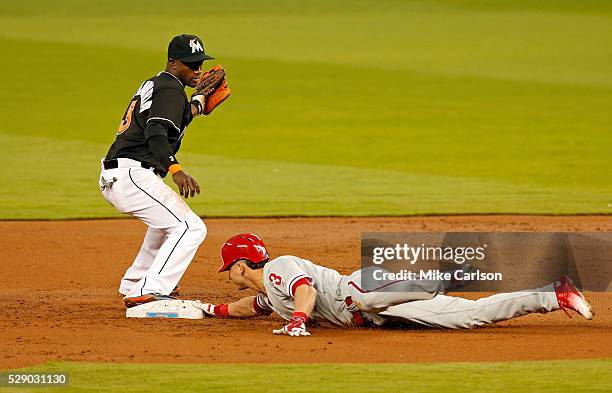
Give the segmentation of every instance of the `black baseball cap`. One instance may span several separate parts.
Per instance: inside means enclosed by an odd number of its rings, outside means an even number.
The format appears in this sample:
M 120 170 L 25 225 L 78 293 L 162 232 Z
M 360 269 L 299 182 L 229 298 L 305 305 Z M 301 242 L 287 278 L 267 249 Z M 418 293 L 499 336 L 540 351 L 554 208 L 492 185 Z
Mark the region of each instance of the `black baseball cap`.
M 168 58 L 180 60 L 184 62 L 202 62 L 202 61 L 214 58 L 205 53 L 203 44 L 200 38 L 194 35 L 183 34 L 173 38 L 168 47 Z

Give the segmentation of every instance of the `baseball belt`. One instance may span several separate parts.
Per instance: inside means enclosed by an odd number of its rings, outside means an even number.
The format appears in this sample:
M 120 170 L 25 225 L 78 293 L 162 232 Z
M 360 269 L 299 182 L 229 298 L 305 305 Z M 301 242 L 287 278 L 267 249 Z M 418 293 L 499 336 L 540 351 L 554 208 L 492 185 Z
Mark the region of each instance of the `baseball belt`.
M 146 169 L 150 169 L 154 168 L 150 165 L 143 162 L 135 161 L 137 160 L 126 159 L 112 159 L 110 160 L 105 160 L 103 161 L 103 165 L 105 170 L 114 169 L 121 167 L 132 167 L 135 165 L 120 165 L 120 164 L 119 160 L 129 160 L 130 164 L 133 163 L 139 163 L 142 168 Z M 157 174 L 157 170 L 153 169 L 154 173 Z

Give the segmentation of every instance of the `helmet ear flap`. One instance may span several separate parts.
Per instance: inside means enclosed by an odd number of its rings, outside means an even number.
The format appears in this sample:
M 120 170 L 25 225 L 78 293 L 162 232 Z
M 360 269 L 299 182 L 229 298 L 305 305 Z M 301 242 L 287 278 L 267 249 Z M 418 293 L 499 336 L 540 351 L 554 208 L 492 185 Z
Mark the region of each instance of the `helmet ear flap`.
M 247 265 L 252 268 L 257 268 L 259 264 L 268 260 L 269 256 L 267 249 L 261 238 L 255 234 L 243 233 L 232 237 L 225 242 L 221 250 L 222 264 L 219 270 L 221 272 L 228 270 L 234 263 L 240 260 L 245 260 Z

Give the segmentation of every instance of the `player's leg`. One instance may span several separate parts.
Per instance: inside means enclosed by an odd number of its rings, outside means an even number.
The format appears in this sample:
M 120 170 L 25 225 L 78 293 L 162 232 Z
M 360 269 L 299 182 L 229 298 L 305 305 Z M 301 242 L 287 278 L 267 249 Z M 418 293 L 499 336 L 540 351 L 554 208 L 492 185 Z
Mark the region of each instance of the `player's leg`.
M 425 325 L 433 327 L 457 329 L 471 328 L 506 320 L 532 313 L 545 313 L 560 309 L 552 284 L 542 288 L 511 293 L 498 294 L 476 300 L 470 300 L 458 297 L 439 295 L 429 300 L 411 302 L 393 306 L 380 313 L 380 315 L 405 319 Z
M 149 170 L 138 168 L 129 168 L 127 174 L 129 182 L 123 183 L 120 190 L 123 194 L 123 212 L 134 216 L 140 219 L 150 227 L 167 234 L 147 272 L 138 282 L 133 285 L 127 297 L 135 297 L 153 293 L 167 295 L 175 288 L 190 263 L 207 232 L 205 224 L 188 206 L 182 198 Z
M 135 284 L 144 278 L 153 263 L 155 258 L 159 251 L 167 236 L 166 232 L 163 230 L 149 227 L 144 238 L 141 248 L 133 263 L 124 275 L 121 281 L 119 291 L 122 295 L 127 295 Z
M 412 301 L 431 299 L 439 293 L 444 293 L 444 283 L 440 281 L 430 280 L 401 280 L 387 281 L 374 279 L 373 272 L 381 269 L 375 268 L 366 268 L 355 272 L 345 279 L 342 285 L 345 289 L 346 294 L 343 296 L 350 296 L 352 300 L 362 312 L 379 312 L 386 309 L 391 306 Z
M 180 226 L 172 227 L 166 240 L 160 249 L 154 261 L 146 275 L 130 292 L 129 296 L 139 296 L 145 293 L 159 293 L 165 295 L 170 294 L 182 277 L 192 260 L 199 246 L 206 236 L 207 231 L 206 227 L 200 218 L 194 212 L 190 216 L 186 216 Z

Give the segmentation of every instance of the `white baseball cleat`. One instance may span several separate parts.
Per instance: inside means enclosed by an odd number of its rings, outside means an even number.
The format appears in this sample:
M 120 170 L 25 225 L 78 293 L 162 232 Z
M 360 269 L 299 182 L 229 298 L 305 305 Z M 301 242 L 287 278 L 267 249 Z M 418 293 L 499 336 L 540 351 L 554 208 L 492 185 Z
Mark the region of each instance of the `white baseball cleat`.
M 582 315 L 585 319 L 589 320 L 593 319 L 594 313 L 591 306 L 580 291 L 575 287 L 571 279 L 568 276 L 564 275 L 557 281 L 555 281 L 554 286 L 557 300 L 560 307 L 566 314 L 569 318 L 573 318 L 566 309 L 570 309 Z

